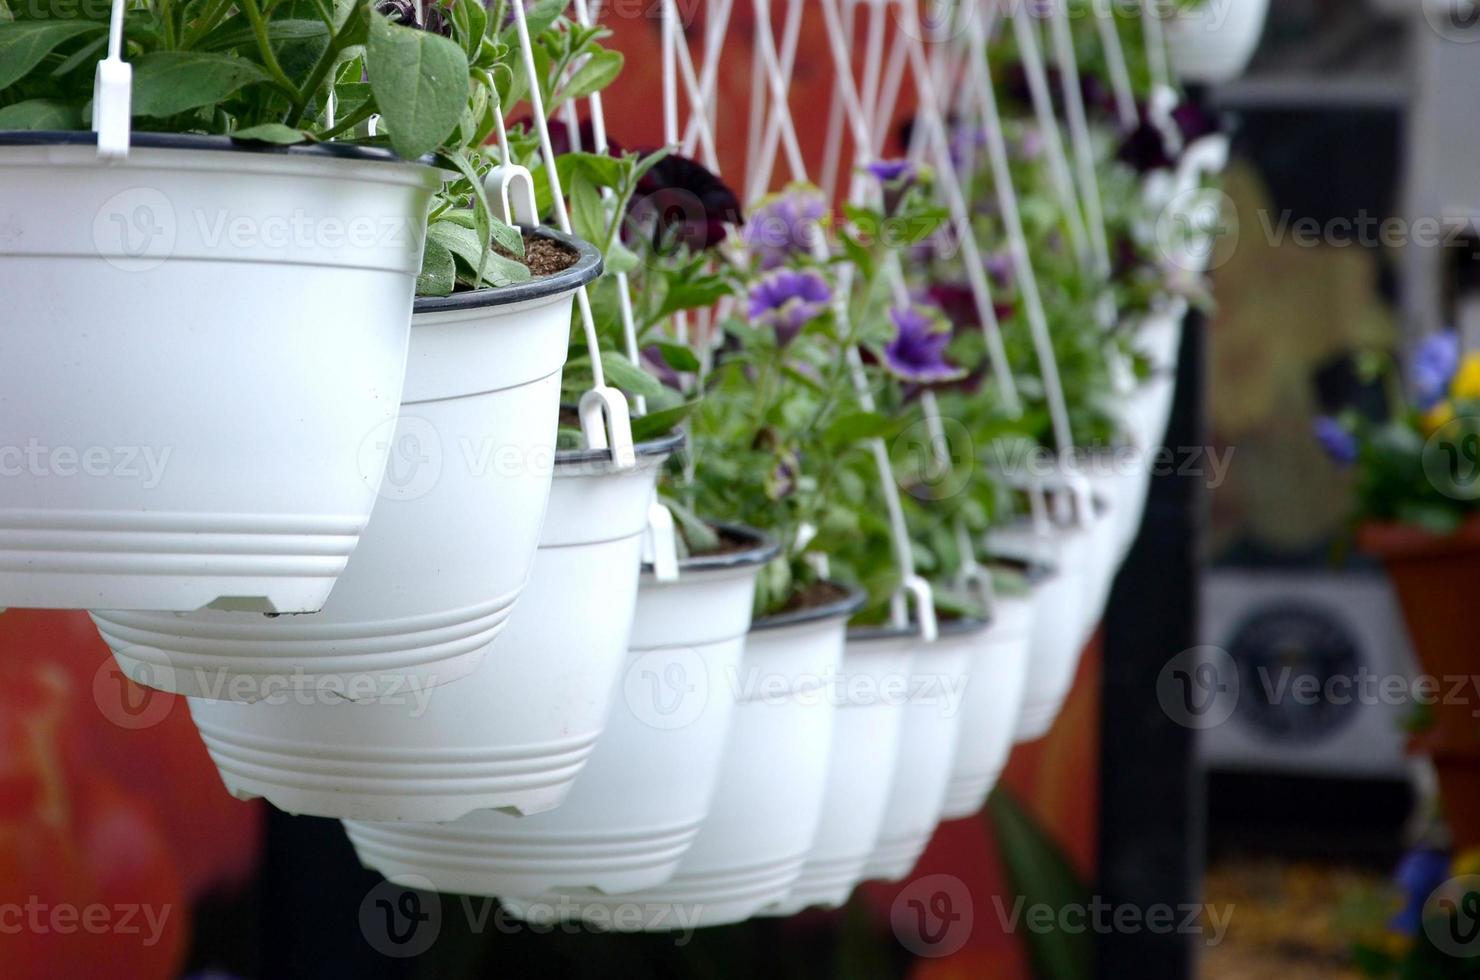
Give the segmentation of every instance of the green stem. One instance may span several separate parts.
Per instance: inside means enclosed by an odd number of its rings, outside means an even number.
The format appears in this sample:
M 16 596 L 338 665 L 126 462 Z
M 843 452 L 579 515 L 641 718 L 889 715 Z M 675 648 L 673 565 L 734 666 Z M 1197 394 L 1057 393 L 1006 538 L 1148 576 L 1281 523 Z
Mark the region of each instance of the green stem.
M 241 4 L 249 20 L 266 68 L 277 83 L 295 99 L 302 99 L 303 95 L 281 67 L 271 46 L 266 22 L 256 0 L 241 0 Z
M 214 0 L 208 3 L 202 16 L 196 20 L 192 26 L 186 28 L 180 42 L 180 50 L 189 50 L 216 27 L 219 23 L 222 17 L 232 4 L 233 0 Z
M 338 60 L 340 54 L 346 46 L 346 40 L 358 11 L 352 11 L 346 21 L 332 37 L 328 47 L 322 55 L 310 75 L 307 83 L 296 99 L 289 116 L 288 125 L 296 127 L 300 124 L 310 99 L 319 89 Z
M 332 128 L 319 135 L 319 140 L 329 140 L 352 129 L 368 119 L 375 111 L 373 107 L 366 103 L 349 116 L 342 120 Z

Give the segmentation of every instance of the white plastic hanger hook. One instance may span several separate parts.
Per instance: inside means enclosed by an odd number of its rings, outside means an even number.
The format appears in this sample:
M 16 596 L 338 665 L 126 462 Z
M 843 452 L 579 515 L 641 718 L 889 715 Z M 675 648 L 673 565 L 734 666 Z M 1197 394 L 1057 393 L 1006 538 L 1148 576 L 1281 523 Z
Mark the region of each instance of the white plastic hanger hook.
M 631 429 L 630 414 L 625 395 L 617 389 L 606 386 L 597 386 L 583 395 L 579 407 L 581 426 L 587 447 L 593 450 L 610 452 L 613 466 L 618 470 L 630 470 L 636 467 L 636 452 Z
M 927 581 L 915 574 L 910 574 L 903 579 L 899 589 L 891 599 L 891 609 L 895 623 L 903 625 L 913 621 L 918 624 L 922 642 L 935 643 L 939 637 L 938 619 L 936 615 L 932 587 Z M 909 613 L 910 599 L 915 603 L 915 618 L 911 620 Z
M 484 181 L 485 190 L 502 221 L 508 224 L 532 228 L 539 224 L 539 219 L 532 173 L 526 168 L 520 165 L 504 163 L 490 170 Z
M 92 126 L 97 138 L 97 152 L 100 159 L 119 160 L 127 158 L 130 149 L 131 119 L 132 66 L 122 59 L 124 36 L 124 13 L 127 0 L 112 0 L 107 56 L 96 66 L 92 113 Z
M 656 500 L 650 505 L 647 526 L 643 540 L 643 562 L 652 566 L 654 578 L 659 582 L 670 583 L 678 580 L 680 575 L 675 524 L 672 514 L 666 506 Z

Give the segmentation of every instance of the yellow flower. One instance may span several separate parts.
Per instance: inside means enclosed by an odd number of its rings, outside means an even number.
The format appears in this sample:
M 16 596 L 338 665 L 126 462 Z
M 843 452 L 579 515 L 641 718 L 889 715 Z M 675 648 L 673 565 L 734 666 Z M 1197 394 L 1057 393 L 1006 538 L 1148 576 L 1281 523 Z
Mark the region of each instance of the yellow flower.
M 1451 385 L 1451 396 L 1457 400 L 1469 400 L 1480 399 L 1480 352 L 1471 352 L 1463 358 Z
M 1431 435 L 1456 418 L 1456 413 L 1452 402 L 1444 401 L 1422 416 L 1421 425 L 1424 435 Z
M 1451 870 L 1452 877 L 1458 877 L 1480 875 L 1480 850 L 1470 849 L 1455 856 Z

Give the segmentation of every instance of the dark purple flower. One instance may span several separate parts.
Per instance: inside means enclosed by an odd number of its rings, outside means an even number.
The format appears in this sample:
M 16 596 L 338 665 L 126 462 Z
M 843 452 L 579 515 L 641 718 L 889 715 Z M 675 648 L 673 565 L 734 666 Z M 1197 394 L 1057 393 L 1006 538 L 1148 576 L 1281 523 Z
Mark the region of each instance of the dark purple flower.
M 1445 331 L 1426 338 L 1416 350 L 1410 366 L 1410 376 L 1420 410 L 1428 411 L 1446 398 L 1452 381 L 1459 366 L 1461 353 L 1459 339 L 1455 332 Z
M 1356 462 L 1358 455 L 1358 446 L 1355 437 L 1337 420 L 1329 416 L 1320 416 L 1315 421 L 1313 426 L 1315 438 L 1322 448 L 1333 461 L 1343 466 L 1348 466 Z
M 884 184 L 892 184 L 911 181 L 916 177 L 916 166 L 907 159 L 894 159 L 892 160 L 877 160 L 867 165 L 866 169 L 871 175 Z
M 779 453 L 777 460 L 765 483 L 765 490 L 769 500 L 780 501 L 790 496 L 796 491 L 801 470 L 801 458 L 794 449 L 787 449 Z
M 426 0 L 423 4 L 423 18 L 417 19 L 415 0 L 382 0 L 376 7 L 377 11 L 393 22 L 406 26 L 420 29 L 446 37 L 452 37 L 452 25 L 441 6 L 431 0 Z
M 942 312 L 950 323 L 957 329 L 981 327 L 981 321 L 973 290 L 967 284 L 942 282 L 932 284 L 928 289 L 925 300 L 928 304 Z M 1009 303 L 993 302 L 994 312 L 999 322 L 1009 319 L 1015 314 L 1015 305 Z
M 808 323 L 823 313 L 831 300 L 831 289 L 821 275 L 811 270 L 799 271 L 779 269 L 762 278 L 751 290 L 749 296 L 749 318 L 754 325 L 772 327 L 780 347 L 789 344 Z
M 1448 853 L 1432 848 L 1418 848 L 1404 856 L 1395 874 L 1395 882 L 1403 892 L 1405 904 L 1403 910 L 1389 922 L 1389 927 L 1399 934 L 1411 937 L 1418 937 L 1423 925 L 1423 910 L 1431 895 L 1451 877 L 1451 863 Z
M 819 189 L 797 184 L 766 200 L 753 211 L 745 227 L 744 238 L 751 255 L 757 258 L 760 269 L 768 271 L 783 265 L 792 257 L 810 255 L 814 239 L 828 215 L 827 201 Z
M 1160 169 L 1170 169 L 1176 166 L 1177 158 L 1176 148 L 1168 145 L 1167 133 L 1150 118 L 1148 107 L 1139 106 L 1138 125 L 1124 136 L 1117 157 L 1143 174 Z M 1199 138 L 1219 132 L 1221 127 L 1218 119 L 1194 103 L 1184 101 L 1171 111 L 1171 118 L 1178 131 L 1183 146 Z
M 945 350 L 951 340 L 952 332 L 929 308 L 918 305 L 894 308 L 890 314 L 896 329 L 896 336 L 884 349 L 884 362 L 891 372 L 904 380 L 928 384 L 952 381 L 963 377 L 966 372 L 946 361 Z
M 1222 128 L 1219 118 L 1205 110 L 1195 102 L 1184 101 L 1175 108 L 1170 115 L 1177 126 L 1185 143 L 1190 143 L 1200 138 L 1221 132 Z
M 679 155 L 669 155 L 652 167 L 639 182 L 629 214 L 645 230 L 651 221 L 654 247 L 662 251 L 665 243 L 682 244 L 695 251 L 711 248 L 726 240 L 727 226 L 743 226 L 744 220 L 738 196 L 721 179 L 696 161 Z

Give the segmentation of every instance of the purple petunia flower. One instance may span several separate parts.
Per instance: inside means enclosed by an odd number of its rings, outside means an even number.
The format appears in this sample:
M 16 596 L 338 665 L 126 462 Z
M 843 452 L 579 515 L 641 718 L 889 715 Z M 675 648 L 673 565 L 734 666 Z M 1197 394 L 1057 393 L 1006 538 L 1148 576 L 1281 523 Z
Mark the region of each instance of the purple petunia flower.
M 1431 848 L 1417 848 L 1404 856 L 1395 874 L 1395 881 L 1404 894 L 1405 908 L 1389 922 L 1389 927 L 1399 934 L 1411 937 L 1418 936 L 1422 928 L 1424 907 L 1433 893 L 1451 877 L 1451 864 L 1449 856 L 1445 852 Z
M 1445 331 L 1427 338 L 1421 343 L 1414 355 L 1410 367 L 1410 376 L 1419 407 L 1422 411 L 1428 411 L 1445 399 L 1454 376 L 1459 366 L 1461 353 L 1458 335 L 1451 331 Z
M 752 212 L 743 234 L 749 252 L 758 259 L 759 268 L 768 271 L 783 265 L 792 257 L 810 254 L 815 237 L 828 214 L 827 200 L 819 189 L 799 185 L 787 189 L 764 202 Z
M 881 183 L 888 184 L 911 181 L 916 177 L 916 166 L 907 159 L 896 159 L 892 160 L 877 160 L 867 165 L 866 170 Z
M 1348 466 L 1356 462 L 1358 455 L 1358 446 L 1355 437 L 1337 420 L 1329 416 L 1320 416 L 1315 420 L 1313 428 L 1316 440 L 1331 459 L 1342 466 Z
M 944 356 L 952 335 L 951 330 L 939 321 L 930 309 L 919 305 L 893 308 L 890 315 L 896 329 L 896 336 L 884 349 L 884 362 L 891 372 L 905 380 L 927 384 L 949 382 L 963 377 L 966 372 L 950 364 Z
M 394 23 L 410 27 L 419 28 L 444 37 L 452 37 L 452 25 L 441 6 L 431 0 L 425 0 L 423 7 L 423 18 L 417 19 L 415 0 L 382 0 L 375 9 Z
M 832 297 L 831 289 L 821 275 L 814 271 L 795 271 L 782 268 L 762 278 L 752 289 L 749 295 L 749 315 L 753 324 L 773 328 L 779 346 L 789 345 L 807 324 L 825 311 Z

